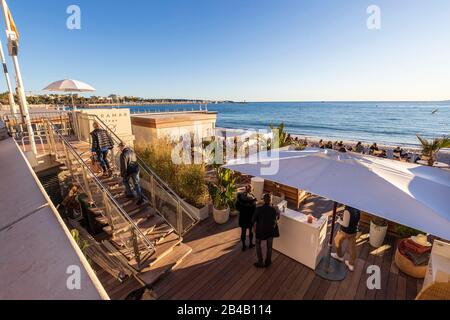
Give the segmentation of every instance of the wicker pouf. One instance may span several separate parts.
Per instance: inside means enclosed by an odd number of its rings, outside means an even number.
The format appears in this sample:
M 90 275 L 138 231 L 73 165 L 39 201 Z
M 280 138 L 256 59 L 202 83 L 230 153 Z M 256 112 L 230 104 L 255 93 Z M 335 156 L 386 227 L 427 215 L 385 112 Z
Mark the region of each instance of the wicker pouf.
M 417 297 L 416 300 L 450 300 L 450 283 L 435 283 L 422 290 L 420 293 Z
M 427 265 L 423 266 L 418 266 L 414 265 L 412 261 L 411 261 L 406 257 L 401 254 L 397 248 L 395 255 L 395 262 L 399 270 L 412 277 L 417 278 L 425 278 L 426 272 L 428 267 Z

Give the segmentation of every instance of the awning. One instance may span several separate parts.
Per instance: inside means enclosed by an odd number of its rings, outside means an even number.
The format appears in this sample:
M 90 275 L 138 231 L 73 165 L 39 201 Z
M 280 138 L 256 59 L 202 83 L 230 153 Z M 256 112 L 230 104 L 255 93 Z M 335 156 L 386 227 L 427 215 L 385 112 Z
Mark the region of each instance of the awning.
M 353 153 L 340 153 L 334 150 L 312 149 L 301 151 L 285 151 L 255 154 L 246 159 L 231 160 L 225 167 L 246 174 L 259 177 L 282 184 L 303 190 L 358 209 L 394 222 L 420 230 L 450 241 L 450 172 L 444 170 L 408 163 Z M 273 173 L 266 169 L 271 166 L 279 169 Z

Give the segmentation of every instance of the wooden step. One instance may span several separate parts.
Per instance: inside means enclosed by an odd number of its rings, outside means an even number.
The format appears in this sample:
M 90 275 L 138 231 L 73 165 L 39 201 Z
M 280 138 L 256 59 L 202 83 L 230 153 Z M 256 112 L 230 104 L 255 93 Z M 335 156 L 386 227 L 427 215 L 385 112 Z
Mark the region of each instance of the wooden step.
M 185 244 L 181 243 L 172 250 L 171 252 L 148 268 L 141 270 L 141 272 L 138 276 L 147 286 L 151 286 L 166 275 L 173 269 L 182 262 L 184 258 L 188 256 L 192 252 L 192 248 Z
M 131 216 L 138 213 L 143 210 L 149 207 L 149 203 L 146 201 L 145 200 L 143 204 L 137 205 L 137 201 L 133 201 L 133 202 L 127 205 L 122 207 L 124 210 L 126 212 Z
M 170 233 L 170 234 L 162 239 L 155 247 L 155 252 L 149 260 L 149 266 L 151 266 L 158 262 L 159 260 L 163 258 L 172 251 L 174 247 L 181 243 L 182 239 L 178 237 L 178 235 L 174 233 Z
M 151 208 L 147 208 L 149 209 L 144 211 L 135 217 L 133 217 L 133 220 L 137 225 L 143 234 L 151 233 L 149 232 L 154 231 L 152 230 L 165 222 L 165 220 L 159 216 L 154 214 L 154 210 Z M 129 229 L 130 224 L 128 222 L 124 222 L 116 226 L 115 234 L 119 232 L 123 238 L 123 233 L 129 233 L 129 236 L 131 236 Z M 108 234 L 112 235 L 112 231 L 111 226 L 107 226 L 102 229 Z

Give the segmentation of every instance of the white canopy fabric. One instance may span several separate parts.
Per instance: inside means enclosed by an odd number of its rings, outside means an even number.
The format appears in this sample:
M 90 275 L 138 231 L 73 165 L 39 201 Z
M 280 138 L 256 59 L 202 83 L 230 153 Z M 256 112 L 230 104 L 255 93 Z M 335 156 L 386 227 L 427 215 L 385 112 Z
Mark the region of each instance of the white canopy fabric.
M 89 85 L 80 81 L 67 79 L 66 80 L 62 80 L 54 82 L 49 85 L 42 90 L 48 91 L 52 91 L 73 92 L 87 92 L 96 91 L 96 89 Z
M 353 153 L 340 153 L 334 150 L 312 149 L 301 151 L 285 151 L 255 154 L 246 159 L 231 160 L 225 167 L 246 174 L 259 177 L 282 184 L 300 189 L 361 210 L 397 223 L 402 224 L 445 239 L 450 241 L 450 172 L 444 170 L 408 163 Z M 273 175 L 260 170 L 272 166 L 278 161 L 279 170 Z

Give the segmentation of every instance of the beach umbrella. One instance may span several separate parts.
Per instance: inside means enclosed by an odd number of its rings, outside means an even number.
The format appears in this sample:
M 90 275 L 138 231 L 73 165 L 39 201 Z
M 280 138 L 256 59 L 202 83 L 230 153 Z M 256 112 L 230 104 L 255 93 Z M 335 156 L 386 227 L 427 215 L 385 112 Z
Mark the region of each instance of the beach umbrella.
M 65 80 L 60 80 L 52 83 L 43 89 L 44 91 L 48 91 L 65 92 L 70 93 L 73 108 L 75 109 L 75 106 L 73 98 L 73 93 L 85 92 L 89 92 L 96 91 L 96 89 L 91 86 L 90 85 L 80 81 L 76 80 L 67 79 Z
M 450 241 L 450 211 L 448 201 L 450 193 L 450 172 L 440 169 L 349 152 L 345 153 L 324 149 L 307 149 L 303 151 L 284 151 L 255 154 L 246 159 L 238 159 L 230 161 L 225 167 L 248 175 L 255 176 L 296 188 L 324 197 L 338 203 L 344 204 L 385 219 L 420 230 Z M 266 170 L 275 164 L 278 170 Z M 333 216 L 334 221 L 336 214 L 336 205 Z

